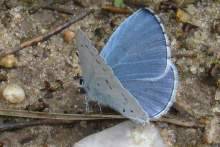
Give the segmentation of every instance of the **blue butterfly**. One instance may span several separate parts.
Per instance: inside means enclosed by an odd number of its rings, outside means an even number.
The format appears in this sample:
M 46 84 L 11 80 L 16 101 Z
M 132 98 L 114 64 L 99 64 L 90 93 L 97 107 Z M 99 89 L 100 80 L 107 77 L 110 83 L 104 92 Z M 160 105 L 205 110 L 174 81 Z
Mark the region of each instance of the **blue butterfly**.
M 139 123 L 144 123 L 157 118 L 166 113 L 174 102 L 178 78 L 177 70 L 170 60 L 170 52 L 169 41 L 164 28 L 158 16 L 156 16 L 152 10 L 144 8 L 139 10 L 127 18 L 116 30 L 112 35 L 100 54 L 81 30 L 77 31 L 77 47 L 79 51 L 80 66 L 81 66 L 84 83 L 84 87 L 87 92 L 89 101 L 96 101 L 101 104 L 109 106 L 120 113 L 124 116 Z

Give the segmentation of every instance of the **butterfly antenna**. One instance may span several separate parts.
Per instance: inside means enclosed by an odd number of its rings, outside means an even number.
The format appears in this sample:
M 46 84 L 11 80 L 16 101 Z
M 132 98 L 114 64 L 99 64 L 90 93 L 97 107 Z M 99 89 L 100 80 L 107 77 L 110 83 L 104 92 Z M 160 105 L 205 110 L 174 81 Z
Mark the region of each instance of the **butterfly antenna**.
M 86 111 L 87 112 L 91 112 L 89 105 L 89 101 L 86 95 L 84 98 L 85 99 Z
M 98 106 L 101 113 L 102 113 L 102 108 L 100 103 L 98 103 Z

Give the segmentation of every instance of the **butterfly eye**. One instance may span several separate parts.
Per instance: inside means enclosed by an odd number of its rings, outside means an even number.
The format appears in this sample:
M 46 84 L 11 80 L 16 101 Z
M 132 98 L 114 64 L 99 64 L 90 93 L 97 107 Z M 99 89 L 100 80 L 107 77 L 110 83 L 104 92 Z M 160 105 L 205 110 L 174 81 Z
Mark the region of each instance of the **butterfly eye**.
M 80 85 L 84 85 L 84 81 L 81 77 L 79 81 Z
M 81 94 L 86 94 L 86 92 L 85 88 L 81 87 L 78 87 L 77 91 Z

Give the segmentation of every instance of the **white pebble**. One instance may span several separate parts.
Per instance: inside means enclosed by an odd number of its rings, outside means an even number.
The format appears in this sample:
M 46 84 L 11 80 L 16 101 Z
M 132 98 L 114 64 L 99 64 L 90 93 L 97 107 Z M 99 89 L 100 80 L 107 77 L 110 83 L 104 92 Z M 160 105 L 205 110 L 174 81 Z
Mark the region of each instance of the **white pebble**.
M 2 93 L 4 98 L 11 103 L 15 104 L 17 103 L 21 103 L 25 98 L 25 93 L 23 89 L 18 85 L 16 84 L 10 84 L 8 85 L 7 85 L 3 91 L 3 93 Z
M 190 69 L 191 73 L 195 75 L 197 72 L 197 68 L 194 66 L 193 65 Z
M 138 125 L 129 121 L 127 121 L 110 128 L 109 128 L 95 134 L 89 136 L 76 143 L 73 147 L 164 147 L 166 146 L 160 136 L 158 129 L 154 126 L 152 124 Z

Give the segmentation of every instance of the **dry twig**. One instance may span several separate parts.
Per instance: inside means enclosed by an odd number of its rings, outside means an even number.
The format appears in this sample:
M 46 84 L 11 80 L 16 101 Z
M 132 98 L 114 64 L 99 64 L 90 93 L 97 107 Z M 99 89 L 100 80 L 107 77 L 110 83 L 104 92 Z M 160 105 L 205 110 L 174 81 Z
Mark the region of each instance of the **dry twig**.
M 205 127 L 205 125 L 200 123 L 198 123 L 194 121 L 185 121 L 173 118 L 161 118 L 157 120 L 154 121 L 157 122 L 163 122 L 174 125 L 182 127 L 197 128 L 201 128 Z
M 0 125 L 0 132 L 9 131 L 17 129 L 20 129 L 33 126 L 44 125 L 64 125 L 73 124 L 74 122 L 74 121 L 58 120 L 54 121 L 54 120 L 45 119 L 47 120 L 36 120 L 38 121 L 34 120 L 29 122 L 26 122 L 12 123 Z
M 75 122 L 75 121 L 88 120 L 101 120 L 120 119 L 126 119 L 126 118 L 120 115 L 114 115 L 94 114 L 67 114 L 55 113 L 35 112 L 20 110 L 16 110 L 0 109 L 0 115 L 4 116 L 21 117 L 28 118 L 43 119 L 45 120 L 40 120 L 29 122 L 16 123 L 8 124 L 4 124 L 0 125 L 0 131 L 6 131 L 15 129 L 19 129 L 32 126 L 41 125 L 60 125 L 71 124 Z M 201 128 L 205 127 L 205 125 L 200 123 L 196 123 L 195 121 L 188 121 L 180 120 L 176 118 L 161 118 L 157 120 L 154 120 L 154 122 L 162 122 L 182 127 Z
M 184 58 L 182 57 L 189 58 L 194 58 L 198 56 L 196 54 L 191 52 L 185 53 L 176 53 L 174 52 L 172 56 L 172 57 L 179 58 Z
M 94 114 L 68 114 L 56 113 L 38 112 L 31 111 L 19 110 L 18 110 L 0 109 L 0 116 L 4 116 L 19 117 L 28 118 L 43 119 L 60 120 L 72 121 L 83 120 L 91 120 L 112 119 L 124 119 L 124 117 L 120 115 L 112 115 Z
M 113 13 L 126 14 L 130 14 L 131 12 L 129 9 L 125 8 L 113 7 L 115 6 L 110 5 L 106 5 L 102 7 L 102 10 L 107 11 Z
M 9 54 L 12 54 L 21 50 L 25 48 L 36 44 L 40 42 L 42 42 L 59 33 L 65 29 L 78 21 L 82 19 L 88 15 L 92 12 L 92 10 L 88 10 L 90 11 L 87 11 L 78 16 L 74 17 L 65 23 L 60 26 L 56 27 L 58 28 L 53 29 L 47 33 L 43 35 L 41 35 L 32 39 L 28 41 L 24 42 L 17 47 L 13 48 L 5 49 L 0 50 L 0 58 L 5 56 Z

